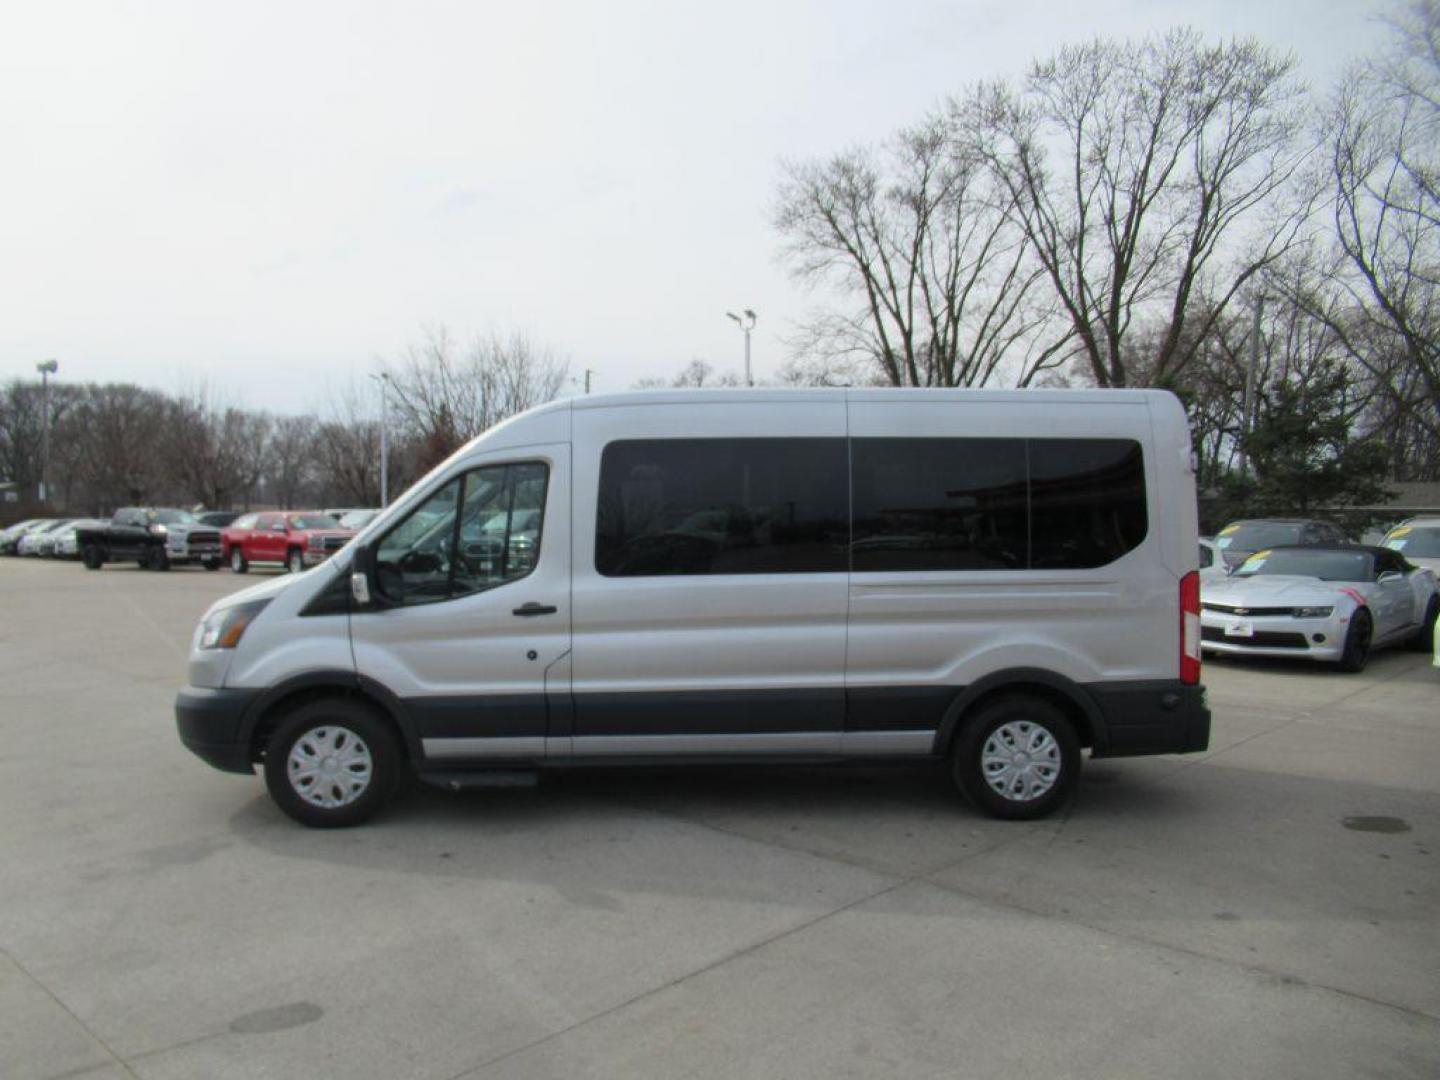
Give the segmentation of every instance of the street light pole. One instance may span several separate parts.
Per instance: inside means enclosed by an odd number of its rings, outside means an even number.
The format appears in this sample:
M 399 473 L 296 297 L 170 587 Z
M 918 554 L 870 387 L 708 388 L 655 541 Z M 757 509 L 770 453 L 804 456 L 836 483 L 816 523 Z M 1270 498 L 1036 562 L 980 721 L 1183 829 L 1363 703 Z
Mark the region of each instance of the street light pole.
M 753 387 L 753 381 L 751 361 L 751 333 L 757 321 L 756 313 L 751 309 L 745 308 L 743 312 L 743 317 L 732 312 L 725 313 L 743 330 L 745 342 L 745 382 L 747 387 Z
M 380 423 L 381 461 L 381 470 L 380 483 L 382 508 L 388 506 L 388 439 L 387 390 L 390 377 L 386 371 L 369 376 L 378 382 L 380 387 L 381 413 Z
M 50 414 L 48 384 L 48 376 L 58 371 L 58 363 L 53 357 L 37 364 L 37 370 L 42 376 L 42 439 L 41 466 L 38 491 L 39 502 L 44 503 L 48 501 L 47 483 L 49 450 L 49 434 Z
M 1261 342 L 1261 326 L 1266 297 L 1263 293 L 1255 297 L 1250 345 L 1243 399 L 1241 428 L 1242 440 L 1250 434 L 1252 427 L 1254 385 L 1259 362 Z M 1243 479 L 1247 472 L 1248 462 L 1243 440 L 1240 447 L 1240 474 Z

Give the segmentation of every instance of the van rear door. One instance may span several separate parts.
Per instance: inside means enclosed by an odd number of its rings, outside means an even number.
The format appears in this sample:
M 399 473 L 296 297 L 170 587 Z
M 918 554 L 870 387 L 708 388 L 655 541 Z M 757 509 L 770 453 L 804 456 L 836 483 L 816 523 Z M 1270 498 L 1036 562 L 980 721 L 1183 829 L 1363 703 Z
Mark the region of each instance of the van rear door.
M 851 391 L 850 416 L 854 508 L 854 557 L 850 591 L 847 749 L 924 752 L 957 691 L 1003 669 L 1040 668 L 1079 682 L 1173 676 L 1177 657 L 1176 576 L 1165 569 L 1160 558 L 1161 514 L 1151 455 L 1150 415 L 1144 395 L 1114 393 L 1101 400 L 1020 393 L 908 399 L 886 392 Z

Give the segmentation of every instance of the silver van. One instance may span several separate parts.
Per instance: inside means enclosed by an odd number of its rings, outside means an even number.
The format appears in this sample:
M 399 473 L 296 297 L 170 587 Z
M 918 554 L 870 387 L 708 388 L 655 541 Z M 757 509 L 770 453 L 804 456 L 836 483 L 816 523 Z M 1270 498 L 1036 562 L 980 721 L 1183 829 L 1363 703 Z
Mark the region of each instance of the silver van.
M 183 744 L 218 769 L 248 774 L 258 764 L 279 807 L 308 826 L 352 825 L 370 816 L 408 773 L 450 787 L 531 782 L 541 769 L 602 764 L 848 762 L 906 758 L 946 760 L 960 789 L 980 810 L 1005 819 L 1040 817 L 1074 792 L 1085 748 L 1095 757 L 1203 751 L 1211 724 L 1200 679 L 1196 504 L 1188 424 L 1178 400 L 1163 391 L 942 391 L 853 389 L 648 392 L 557 401 L 495 426 L 433 470 L 325 564 L 218 600 L 196 629 L 176 713 Z

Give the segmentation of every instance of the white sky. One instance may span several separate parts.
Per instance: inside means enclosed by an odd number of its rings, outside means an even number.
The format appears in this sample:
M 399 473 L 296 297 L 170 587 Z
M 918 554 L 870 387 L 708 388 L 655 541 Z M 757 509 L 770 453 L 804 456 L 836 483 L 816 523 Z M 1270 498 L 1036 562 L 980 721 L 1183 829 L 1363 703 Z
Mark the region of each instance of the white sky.
M 787 358 L 782 340 L 815 299 L 786 279 L 769 217 L 782 157 L 810 158 L 883 136 L 977 78 L 1019 74 L 1033 57 L 1095 34 L 1126 36 L 1188 23 L 1215 37 L 1249 33 L 1299 56 L 1306 79 L 1322 91 L 1350 58 L 1379 44 L 1378 4 L 1361 0 L 1090 0 L 1060 4 L 1041 0 L 716 3 L 353 3 L 74 3 L 0 2 L 0 380 L 33 374 L 36 360 L 57 357 L 62 380 L 129 380 L 169 390 L 206 385 L 227 401 L 288 412 L 310 409 L 419 337 L 422 325 L 443 323 L 462 338 L 491 329 L 524 331 L 595 374 L 596 391 L 625 389 L 644 375 L 670 376 L 695 357 L 738 370 L 743 338 L 723 312 L 750 305 L 760 313 L 754 343 L 756 374 L 772 372 Z

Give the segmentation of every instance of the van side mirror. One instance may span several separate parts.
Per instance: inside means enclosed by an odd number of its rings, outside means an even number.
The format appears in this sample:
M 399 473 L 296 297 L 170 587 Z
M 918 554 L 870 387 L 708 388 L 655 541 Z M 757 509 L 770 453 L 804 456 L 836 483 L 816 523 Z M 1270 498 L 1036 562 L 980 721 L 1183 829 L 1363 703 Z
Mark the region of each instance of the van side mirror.
M 350 579 L 352 598 L 356 604 L 363 607 L 369 607 L 371 597 L 368 578 L 363 572 L 353 571 Z
M 371 545 L 362 545 L 356 549 L 351 563 L 350 586 L 352 598 L 355 608 L 373 610 L 397 606 L 383 596 L 376 584 L 375 567 L 375 552 Z

